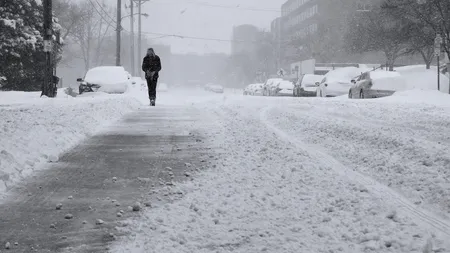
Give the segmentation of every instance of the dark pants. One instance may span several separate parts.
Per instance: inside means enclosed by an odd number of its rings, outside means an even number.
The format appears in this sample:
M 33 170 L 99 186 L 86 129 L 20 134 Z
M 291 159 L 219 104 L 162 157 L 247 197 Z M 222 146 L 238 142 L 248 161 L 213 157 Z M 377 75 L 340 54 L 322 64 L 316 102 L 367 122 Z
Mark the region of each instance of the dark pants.
M 157 85 L 158 77 L 153 77 L 155 78 L 147 78 L 147 83 L 148 89 L 149 99 L 152 100 L 156 99 L 156 89 Z

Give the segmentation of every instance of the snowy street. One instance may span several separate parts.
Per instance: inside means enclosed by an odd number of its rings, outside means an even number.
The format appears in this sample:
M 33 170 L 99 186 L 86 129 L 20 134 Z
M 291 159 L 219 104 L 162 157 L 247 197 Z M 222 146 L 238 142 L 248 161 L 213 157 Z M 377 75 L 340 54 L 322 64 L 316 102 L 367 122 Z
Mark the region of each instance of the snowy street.
M 32 247 L 40 252 L 59 250 L 66 252 L 359 252 L 421 252 L 427 246 L 431 247 L 428 252 L 446 252 L 450 248 L 446 239 L 450 234 L 450 174 L 450 136 L 448 132 L 450 105 L 447 95 L 413 91 L 377 100 L 349 100 L 345 99 L 245 97 L 229 91 L 222 95 L 193 90 L 162 93 L 156 108 L 144 106 L 146 92 L 117 96 L 106 95 L 94 98 L 67 98 L 71 102 L 82 99 L 98 105 L 97 100 L 109 101 L 114 108 L 128 105 L 119 121 L 110 118 L 107 125 L 87 136 L 74 148 L 69 144 L 61 144 L 68 152 L 50 163 L 40 163 L 39 170 L 8 191 L 0 207 L 0 231 L 2 243 L 11 242 L 14 252 L 26 252 Z M 5 106 L 0 113 L 10 116 L 9 123 L 22 116 L 16 112 L 31 107 L 24 104 Z M 30 137 L 28 144 L 46 146 L 50 140 Z M 28 153 L 29 159 L 38 162 L 42 154 Z M 25 143 L 25 136 L 9 135 L 5 139 L 17 138 Z M 140 212 L 131 211 L 136 202 L 140 203 Z M 62 210 L 54 210 L 60 202 Z M 34 110 L 43 106 L 34 104 Z M 57 120 L 64 127 L 64 120 Z M 85 119 L 85 125 L 93 119 Z
M 374 101 L 323 100 L 315 99 L 308 100 L 229 97 L 215 105 L 202 105 L 204 111 L 213 110 L 220 131 L 212 136 L 217 140 L 224 140 L 220 146 L 223 153 L 214 167 L 202 173 L 197 180 L 175 187 L 185 193 L 183 199 L 174 203 L 166 204 L 149 212 L 141 219 L 136 220 L 125 231 L 131 228 L 132 236 L 126 241 L 117 243 L 113 252 L 262 252 L 416 252 L 422 252 L 431 234 L 436 236 L 428 245 L 438 252 L 449 247 L 443 239 L 450 235 L 449 211 L 448 156 L 448 131 L 444 131 L 449 124 L 449 104 L 427 105 L 411 98 L 415 94 L 407 94 L 412 103 L 403 103 L 396 97 Z

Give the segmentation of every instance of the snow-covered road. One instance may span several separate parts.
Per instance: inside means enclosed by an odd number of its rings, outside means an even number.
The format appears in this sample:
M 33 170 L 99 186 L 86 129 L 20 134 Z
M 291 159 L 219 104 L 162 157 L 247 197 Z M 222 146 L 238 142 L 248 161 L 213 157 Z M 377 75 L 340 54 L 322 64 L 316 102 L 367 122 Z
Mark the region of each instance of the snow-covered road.
M 112 252 L 376 252 L 421 252 L 427 243 L 435 250 L 445 252 L 450 249 L 446 239 L 450 234 L 449 210 L 450 134 L 450 103 L 440 100 L 441 96 L 434 94 L 413 99 L 414 94 L 406 94 L 407 103 L 402 96 L 368 101 L 350 101 L 339 98 L 333 99 L 260 98 L 229 95 L 215 101 L 196 105 L 208 115 L 207 122 L 216 122 L 216 128 L 210 134 L 222 151 L 215 165 L 200 175 L 195 181 L 175 186 L 184 193 L 184 199 L 160 206 L 144 214 L 142 218 L 135 220 L 126 230 L 133 234 L 129 238 L 114 245 Z

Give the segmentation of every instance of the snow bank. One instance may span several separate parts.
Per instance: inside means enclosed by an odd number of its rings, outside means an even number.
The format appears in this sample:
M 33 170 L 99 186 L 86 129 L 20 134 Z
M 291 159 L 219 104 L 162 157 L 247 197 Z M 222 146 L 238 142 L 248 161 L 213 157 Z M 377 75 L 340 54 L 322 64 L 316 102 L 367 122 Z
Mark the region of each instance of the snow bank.
M 437 71 L 436 67 L 431 67 L 431 69 L 426 69 L 424 65 L 414 65 L 412 66 L 408 66 L 396 68 L 396 72 L 400 73 L 406 80 L 408 89 L 436 90 L 437 90 Z M 448 77 L 444 74 L 440 74 L 440 91 L 447 94 L 450 92 L 449 87 L 450 82 Z
M 445 94 L 436 90 L 419 90 L 415 89 L 417 90 L 412 90 L 396 92 L 392 96 L 381 98 L 379 100 L 386 103 L 400 103 L 421 104 L 425 104 L 439 106 L 443 106 L 450 107 L 450 94 Z
M 41 92 L 0 92 L 0 194 L 24 177 L 36 170 L 42 169 L 44 164 L 48 162 L 56 162 L 60 154 L 73 146 L 83 139 L 93 134 L 104 126 L 118 119 L 126 113 L 138 108 L 140 104 L 133 96 L 119 95 L 111 95 L 93 96 L 93 93 L 88 96 L 74 98 L 59 90 L 57 98 L 39 98 Z

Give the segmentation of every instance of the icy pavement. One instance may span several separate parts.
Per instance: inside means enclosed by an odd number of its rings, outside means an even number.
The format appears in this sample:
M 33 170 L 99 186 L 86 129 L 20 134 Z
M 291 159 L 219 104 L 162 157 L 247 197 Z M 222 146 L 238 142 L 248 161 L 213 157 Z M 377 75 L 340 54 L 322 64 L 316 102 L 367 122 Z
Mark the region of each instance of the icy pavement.
M 366 101 L 351 101 L 338 98 L 334 99 L 258 98 L 226 95 L 224 100 L 197 106 L 213 115 L 208 121 L 217 123 L 216 132 L 208 135 L 210 139 L 214 139 L 222 152 L 215 164 L 193 181 L 177 186 L 184 194 L 182 199 L 148 211 L 141 218 L 129 220 L 133 224 L 122 230 L 133 234 L 113 244 L 112 252 L 259 252 L 449 252 L 450 223 L 447 217 L 449 189 L 448 176 L 449 123 L 448 103 L 404 102 L 403 97 Z M 414 199 L 418 193 L 421 201 Z

